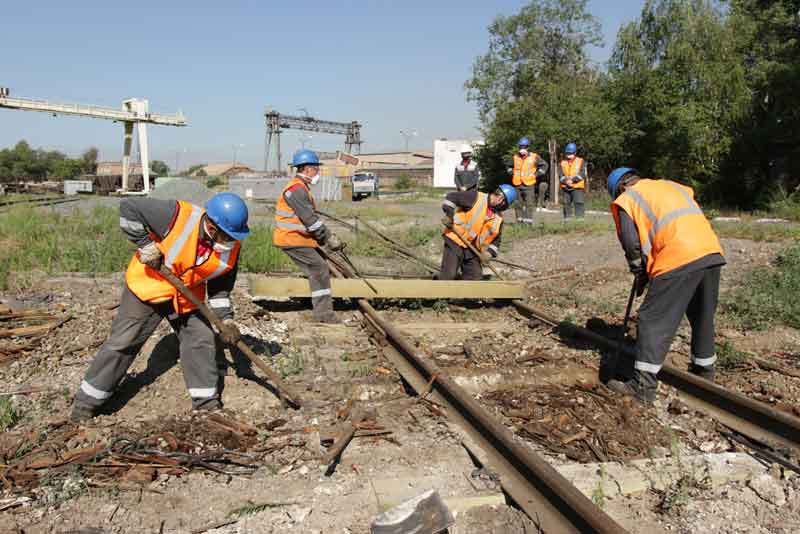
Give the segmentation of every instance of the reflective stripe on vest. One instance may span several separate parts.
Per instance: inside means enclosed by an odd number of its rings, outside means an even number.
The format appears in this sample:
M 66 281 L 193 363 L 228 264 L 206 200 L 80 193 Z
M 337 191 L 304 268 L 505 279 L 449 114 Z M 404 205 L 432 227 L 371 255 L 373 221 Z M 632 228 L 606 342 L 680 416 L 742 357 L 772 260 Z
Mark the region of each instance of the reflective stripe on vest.
M 529 153 L 527 157 L 523 158 L 517 154 L 514 155 L 514 163 L 512 183 L 513 185 L 518 187 L 523 185 L 528 186 L 532 186 L 536 184 L 536 172 L 537 168 L 536 164 L 539 157 L 537 153 Z
M 576 157 L 572 160 L 565 159 L 560 162 L 563 176 L 578 176 L 584 162 L 582 158 Z M 562 189 L 570 188 L 573 189 L 585 189 L 585 181 L 581 178 L 578 182 L 571 184 L 561 184 Z
M 692 189 L 671 181 L 644 179 L 629 187 L 612 203 L 612 212 L 619 232 L 619 209 L 624 210 L 636 224 L 643 255 L 647 258 L 647 271 L 649 276 L 653 278 L 713 253 L 723 253 L 719 240 L 694 199 Z
M 232 249 L 221 253 L 213 250 L 204 261 L 198 264 L 197 250 L 200 237 L 200 224 L 204 210 L 187 202 L 177 201 L 178 210 L 168 234 L 156 245 L 164 256 L 164 265 L 180 278 L 189 289 L 201 300 L 206 299 L 206 282 L 223 275 L 231 270 L 236 264 L 241 245 L 237 241 Z M 180 314 L 187 313 L 195 309 L 194 305 L 180 293 L 156 271 L 140 262 L 137 254 L 131 259 L 126 274 L 126 282 L 130 290 L 142 301 L 156 303 L 172 300 L 175 311 Z
M 486 220 L 478 239 L 477 244 L 477 248 L 482 251 L 487 249 L 500 233 L 500 230 L 503 220 L 497 213 L 491 218 Z
M 288 190 L 299 185 L 306 191 L 315 210 L 316 208 L 315 201 L 308 186 L 300 179 L 296 177 L 290 180 L 282 192 L 276 204 L 273 234 L 273 243 L 277 246 L 290 247 L 294 246 L 307 247 L 319 247 L 311 232 L 323 224 L 321 220 L 317 221 L 311 228 L 307 228 L 297 216 L 293 209 L 286 201 L 284 196 Z

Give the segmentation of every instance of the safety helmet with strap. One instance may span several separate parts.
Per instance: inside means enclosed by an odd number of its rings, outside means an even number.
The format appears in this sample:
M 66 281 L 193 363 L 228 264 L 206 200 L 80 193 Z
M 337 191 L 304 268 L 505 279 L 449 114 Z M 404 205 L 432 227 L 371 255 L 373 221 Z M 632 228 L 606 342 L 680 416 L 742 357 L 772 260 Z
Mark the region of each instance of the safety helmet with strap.
M 576 144 L 571 142 L 566 145 L 564 150 L 565 154 L 574 154 L 577 152 L 577 148 Z
M 518 145 L 519 146 L 523 146 L 527 147 L 530 146 L 530 142 L 528 138 L 527 137 L 523 137 L 519 140 Z
M 297 167 L 308 165 L 321 165 L 318 155 L 314 151 L 306 149 L 302 149 L 294 153 L 292 161 L 292 166 Z
M 507 208 L 511 206 L 515 202 L 517 198 L 517 190 L 512 186 L 508 184 L 501 184 L 497 190 L 502 193 L 506 201 Z

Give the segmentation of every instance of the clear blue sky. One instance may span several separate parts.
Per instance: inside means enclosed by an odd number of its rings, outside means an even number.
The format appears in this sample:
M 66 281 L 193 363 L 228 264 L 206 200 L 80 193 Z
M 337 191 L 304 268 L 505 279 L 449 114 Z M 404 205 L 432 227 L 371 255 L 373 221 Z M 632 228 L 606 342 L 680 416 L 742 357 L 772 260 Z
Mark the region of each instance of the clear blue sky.
M 269 2 L 265 1 L 192 2 L 143 0 L 131 3 L 100 1 L 34 1 L 4 3 L 0 26 L 0 86 L 10 87 L 15 96 L 118 107 L 126 97 L 149 98 L 152 111 L 171 113 L 181 109 L 190 121 L 187 128 L 149 126 L 151 159 L 161 159 L 174 167 L 176 150 L 181 152 L 181 168 L 191 163 L 232 160 L 233 145 L 243 144 L 237 159 L 260 169 L 263 165 L 263 109 L 269 105 L 282 112 L 300 114 L 299 107 L 322 119 L 363 122 L 364 152 L 404 148 L 400 130 L 417 130 L 419 135 L 410 141 L 411 148 L 430 149 L 434 138 L 477 137 L 478 119 L 474 106 L 467 102 L 463 84 L 470 74 L 473 59 L 487 50 L 488 26 L 497 14 L 511 15 L 527 2 L 522 0 L 320 1 Z M 0 109 L 0 147 L 8 147 L 25 138 L 34 146 L 76 154 L 90 146 L 98 146 L 103 160 L 120 160 L 123 126 L 111 122 Z M 591 1 L 590 8 L 602 21 L 606 47 L 589 51 L 595 61 L 606 61 L 620 25 L 638 16 L 643 0 Z M 315 133 L 310 146 L 324 151 L 342 148 L 343 138 Z M 283 136 L 284 156 L 299 148 L 299 134 L 288 133 Z

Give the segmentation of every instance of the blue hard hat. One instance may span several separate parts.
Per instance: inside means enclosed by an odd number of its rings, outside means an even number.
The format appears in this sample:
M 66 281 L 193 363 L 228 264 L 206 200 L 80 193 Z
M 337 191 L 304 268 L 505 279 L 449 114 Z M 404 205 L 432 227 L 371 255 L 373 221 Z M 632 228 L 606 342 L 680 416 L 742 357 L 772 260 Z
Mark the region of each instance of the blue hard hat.
M 307 149 L 301 149 L 293 154 L 292 166 L 297 167 L 305 165 L 321 165 L 318 155 L 314 151 Z
M 528 138 L 527 137 L 523 137 L 519 140 L 518 145 L 521 146 L 530 146 L 530 142 Z
M 512 186 L 508 184 L 500 184 L 499 189 L 505 197 L 507 206 L 509 207 L 516 201 L 517 197 L 517 190 Z
M 577 151 L 577 147 L 575 143 L 568 143 L 565 147 L 565 151 L 564 149 L 565 154 L 575 154 Z
M 246 204 L 238 195 L 228 192 L 224 192 L 216 195 L 207 201 L 205 205 L 206 213 L 209 219 L 218 227 L 228 235 L 238 241 L 242 240 L 248 236 L 250 232 L 248 226 L 248 210 Z
M 632 173 L 635 174 L 639 171 L 634 170 L 636 169 L 625 167 L 621 167 L 612 171 L 608 176 L 608 192 L 612 199 L 616 198 L 616 191 L 619 184 L 622 178 L 627 175 Z

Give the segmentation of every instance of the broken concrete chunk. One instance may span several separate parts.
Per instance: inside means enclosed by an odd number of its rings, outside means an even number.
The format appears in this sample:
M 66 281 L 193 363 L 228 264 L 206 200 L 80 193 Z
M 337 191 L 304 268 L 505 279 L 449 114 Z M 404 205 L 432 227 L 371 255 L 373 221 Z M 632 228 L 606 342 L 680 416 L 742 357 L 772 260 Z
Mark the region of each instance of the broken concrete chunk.
M 768 474 L 764 474 L 749 481 L 749 487 L 762 499 L 767 502 L 780 507 L 786 505 L 786 497 L 784 492 L 782 483 L 776 480 Z
M 380 515 L 373 521 L 370 534 L 436 534 L 444 531 L 454 524 L 454 518 L 436 490 L 430 490 L 408 500 Z

